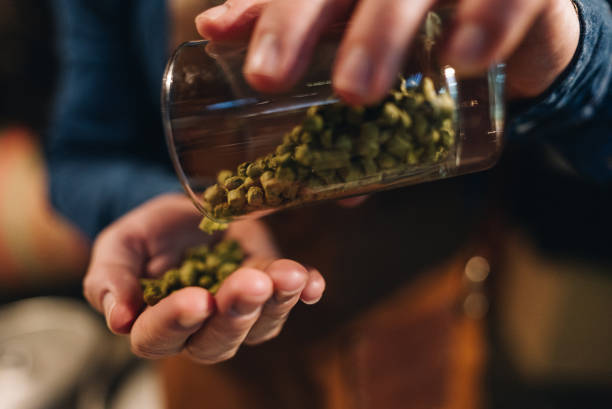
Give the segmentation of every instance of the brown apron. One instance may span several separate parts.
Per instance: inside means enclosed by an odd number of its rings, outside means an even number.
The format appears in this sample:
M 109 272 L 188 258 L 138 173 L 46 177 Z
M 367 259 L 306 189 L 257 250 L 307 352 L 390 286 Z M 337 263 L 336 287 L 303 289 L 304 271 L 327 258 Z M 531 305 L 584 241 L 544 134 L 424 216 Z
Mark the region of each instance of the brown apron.
M 236 357 L 227 363 L 208 367 L 194 364 L 183 358 L 173 358 L 162 363 L 169 409 L 209 408 L 261 408 L 274 409 L 327 408 L 331 409 L 418 408 L 476 408 L 480 406 L 482 379 L 486 349 L 481 321 L 469 319 L 463 314 L 461 306 L 466 295 L 463 273 L 466 260 L 475 254 L 470 238 L 479 226 L 478 215 L 469 213 L 462 202 L 465 193 L 460 182 L 448 181 L 377 194 L 357 209 L 344 209 L 333 203 L 284 212 L 267 218 L 286 256 L 320 269 L 329 284 L 323 300 L 314 307 L 300 305 L 295 309 L 278 339 L 256 347 L 243 347 Z

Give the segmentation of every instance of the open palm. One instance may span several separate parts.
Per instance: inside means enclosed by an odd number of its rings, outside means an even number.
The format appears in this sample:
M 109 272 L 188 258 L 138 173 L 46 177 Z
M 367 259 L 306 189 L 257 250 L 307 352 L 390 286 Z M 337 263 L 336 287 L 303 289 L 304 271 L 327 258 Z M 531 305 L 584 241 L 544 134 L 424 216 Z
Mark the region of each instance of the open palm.
M 154 306 L 143 309 L 139 279 L 144 276 L 158 276 L 167 269 L 178 264 L 186 248 L 215 240 L 196 229 L 200 216 L 187 198 L 181 195 L 166 195 L 154 199 L 129 213 L 101 233 L 94 245 L 92 258 L 84 283 L 85 296 L 94 307 L 105 314 L 109 328 L 116 333 L 129 334 L 133 350 L 137 355 L 149 358 L 158 358 L 183 353 L 199 363 L 214 363 L 231 358 L 243 343 L 254 344 L 265 341 L 278 335 L 290 311 L 300 299 L 307 304 L 315 303 L 321 298 L 325 284 L 321 275 L 315 270 L 309 270 L 294 261 L 281 259 L 270 235 L 262 223 L 257 221 L 245 221 L 233 223 L 225 235 L 240 242 L 247 255 L 247 259 L 242 267 L 226 279 L 215 297 L 202 288 L 190 287 L 174 292 Z

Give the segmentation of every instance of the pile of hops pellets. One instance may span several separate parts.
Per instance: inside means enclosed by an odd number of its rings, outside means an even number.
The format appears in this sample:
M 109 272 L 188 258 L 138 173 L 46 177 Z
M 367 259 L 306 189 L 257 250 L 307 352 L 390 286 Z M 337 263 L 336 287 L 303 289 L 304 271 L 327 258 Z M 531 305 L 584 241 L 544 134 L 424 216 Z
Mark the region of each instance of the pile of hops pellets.
M 334 185 L 344 188 L 348 182 L 369 184 L 369 178 L 385 172 L 438 163 L 446 159 L 455 148 L 455 102 L 448 93 L 438 94 L 431 79 L 425 77 L 417 87 L 407 87 L 404 80 L 398 89 L 392 90 L 385 100 L 373 107 L 353 107 L 340 103 L 311 107 L 302 122 L 285 135 L 281 144 L 272 153 L 252 161 L 240 164 L 235 171 L 225 170 L 219 172 L 216 183 L 203 192 L 203 201 L 206 211 L 216 220 L 223 221 L 258 210 L 283 206 L 300 201 L 304 202 L 319 198 L 317 192 L 325 191 Z M 201 226 L 203 230 L 211 232 L 224 226 L 205 218 Z
M 160 279 L 140 279 L 145 303 L 150 306 L 154 305 L 174 291 L 191 286 L 197 286 L 207 289 L 211 294 L 215 294 L 225 279 L 240 267 L 245 257 L 244 253 L 238 242 L 231 240 L 223 240 L 211 249 L 207 246 L 201 246 L 189 249 L 186 253 L 182 265 L 178 268 L 168 270 Z

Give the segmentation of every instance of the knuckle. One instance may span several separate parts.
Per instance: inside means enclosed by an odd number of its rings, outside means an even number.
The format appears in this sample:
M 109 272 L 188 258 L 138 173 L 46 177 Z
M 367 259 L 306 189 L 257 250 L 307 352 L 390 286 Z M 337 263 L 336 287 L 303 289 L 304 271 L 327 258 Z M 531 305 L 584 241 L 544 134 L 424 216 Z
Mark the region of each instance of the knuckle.
M 208 351 L 193 345 L 188 345 L 185 347 L 185 351 L 190 358 L 194 361 L 201 364 L 210 365 L 215 364 L 229 360 L 233 358 L 236 354 L 238 348 L 233 348 L 230 350 L 226 350 L 221 352 L 215 351 Z
M 131 350 L 133 354 L 139 357 L 147 359 L 158 359 L 163 357 L 164 355 L 150 346 L 145 344 L 139 343 L 134 343 L 134 341 L 131 345 Z
M 279 326 L 275 328 L 262 334 L 249 335 L 245 341 L 245 344 L 252 346 L 258 345 L 266 342 L 278 337 L 283 329 Z

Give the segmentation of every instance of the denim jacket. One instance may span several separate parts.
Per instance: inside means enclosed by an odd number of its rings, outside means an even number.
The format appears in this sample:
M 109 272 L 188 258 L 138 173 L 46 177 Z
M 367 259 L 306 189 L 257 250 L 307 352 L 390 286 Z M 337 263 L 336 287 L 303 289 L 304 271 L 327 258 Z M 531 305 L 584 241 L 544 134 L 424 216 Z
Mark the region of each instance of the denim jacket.
M 91 237 L 123 214 L 147 200 L 162 193 L 181 190 L 167 156 L 160 119 L 159 91 L 165 63 L 168 56 L 168 31 L 167 6 L 164 0 L 55 0 L 62 73 L 53 121 L 50 127 L 46 146 L 50 175 L 50 196 L 53 205 Z M 609 184 L 612 179 L 612 16 L 607 0 L 575 0 L 580 15 L 581 35 L 578 49 L 571 63 L 549 90 L 539 98 L 511 108 L 506 131 L 509 141 L 524 138 L 539 138 L 560 153 L 570 167 L 578 174 L 597 183 Z

